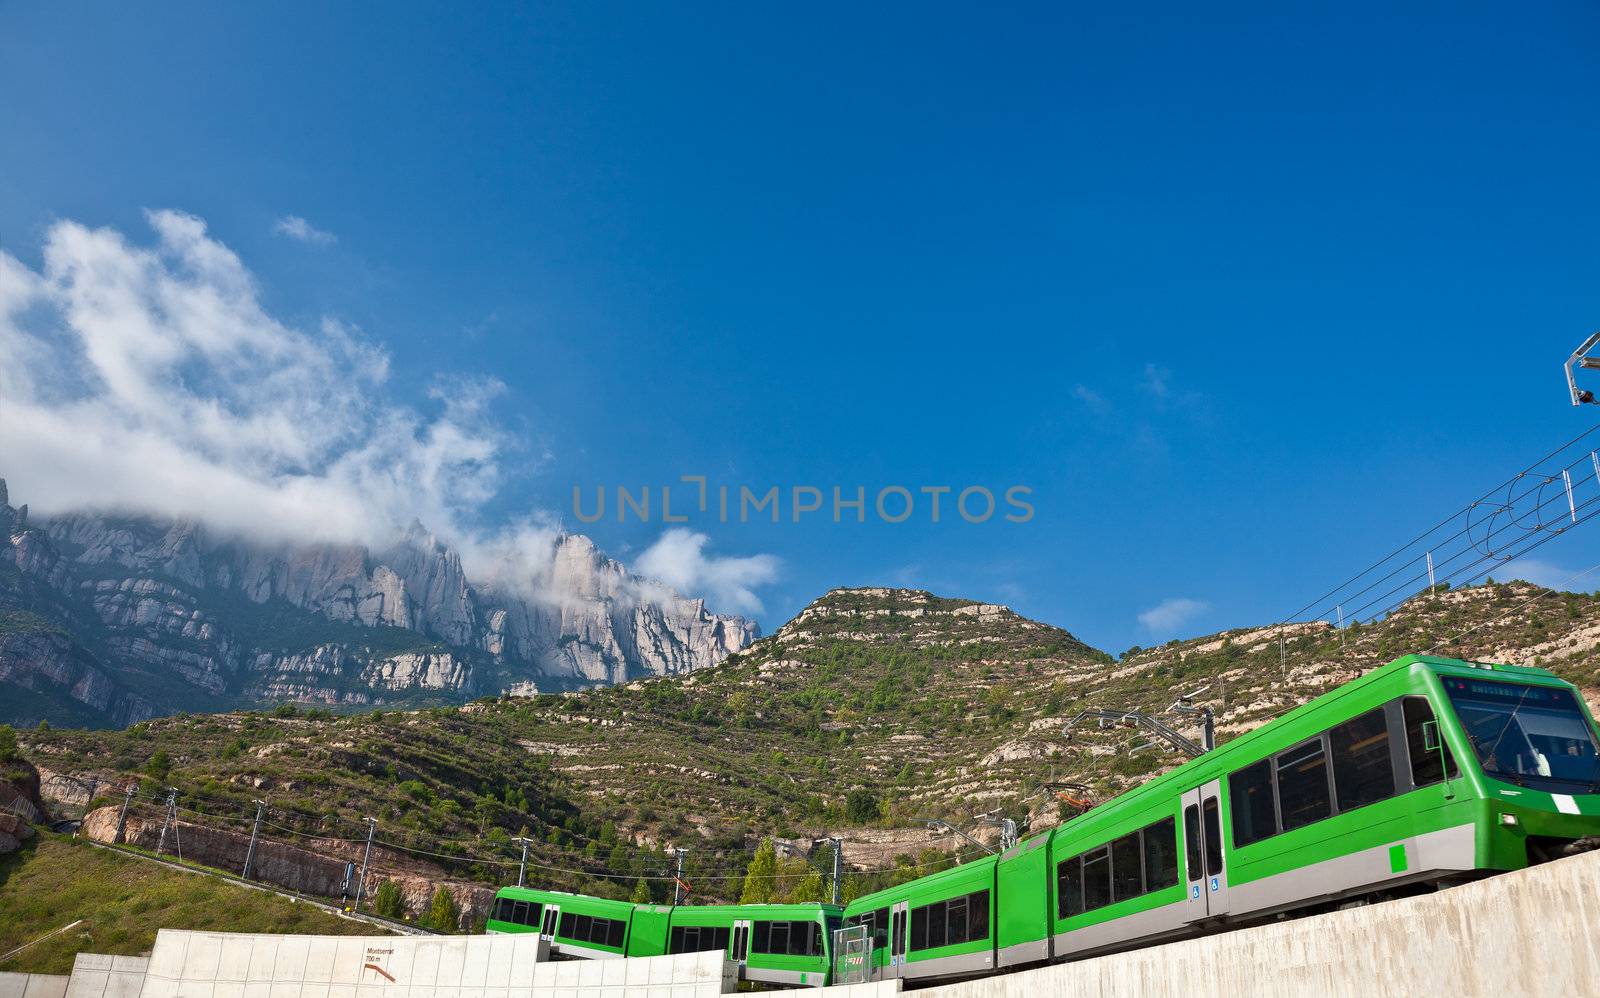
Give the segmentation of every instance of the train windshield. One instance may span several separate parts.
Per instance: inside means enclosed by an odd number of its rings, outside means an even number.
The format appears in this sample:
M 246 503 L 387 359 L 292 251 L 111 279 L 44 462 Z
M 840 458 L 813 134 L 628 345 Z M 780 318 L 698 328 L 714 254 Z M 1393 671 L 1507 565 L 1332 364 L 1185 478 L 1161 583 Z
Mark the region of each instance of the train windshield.
M 1442 683 L 1486 773 L 1499 779 L 1548 792 L 1561 793 L 1600 793 L 1600 757 L 1593 729 L 1569 689 L 1497 681 L 1446 677 Z

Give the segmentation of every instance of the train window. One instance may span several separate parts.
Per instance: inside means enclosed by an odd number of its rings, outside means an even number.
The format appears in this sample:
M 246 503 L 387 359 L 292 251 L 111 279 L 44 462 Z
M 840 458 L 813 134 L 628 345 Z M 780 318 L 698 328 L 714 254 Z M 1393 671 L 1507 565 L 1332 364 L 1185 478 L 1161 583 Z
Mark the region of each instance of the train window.
M 1311 742 L 1275 756 L 1280 811 L 1283 831 L 1288 831 L 1329 817 L 1332 812 L 1326 758 L 1323 742 L 1320 737 Z
M 968 940 L 976 940 L 988 938 L 989 934 L 989 890 L 983 890 L 968 896 Z
M 1237 848 L 1266 838 L 1278 833 L 1271 778 L 1271 761 L 1263 760 L 1228 776 L 1232 819 L 1233 845 Z M 1190 879 L 1198 879 L 1195 874 L 1198 864 L 1192 856 Z
M 944 944 L 946 928 L 946 906 L 942 903 L 936 903 L 923 908 L 927 925 L 926 929 L 927 947 L 933 948 Z
M 1222 870 L 1221 836 L 1218 798 L 1209 796 L 1203 801 L 1202 812 L 1204 823 L 1204 846 L 1207 876 L 1217 876 Z
M 1136 897 L 1143 893 L 1142 870 L 1142 858 L 1139 832 L 1116 839 L 1112 844 L 1112 888 L 1114 901 L 1121 901 Z
M 605 944 L 612 947 L 621 948 L 624 944 L 625 924 L 622 920 L 607 920 L 608 928 Z
M 770 932 L 772 923 L 767 921 L 755 921 L 753 928 L 752 950 L 756 952 L 765 953 L 772 952 L 770 945 Z
M 1143 829 L 1144 878 L 1146 891 L 1154 891 L 1175 885 L 1178 881 L 1176 847 L 1175 820 L 1170 817 Z
M 874 948 L 881 948 L 887 945 L 888 935 L 889 909 L 878 909 L 872 916 L 872 935 Z
M 968 920 L 967 901 L 966 897 L 951 899 L 945 903 L 946 912 L 945 916 L 946 926 L 945 944 L 950 945 L 966 942 L 968 938 Z
M 669 939 L 669 952 L 674 954 L 701 952 L 716 950 L 727 951 L 731 931 L 729 927 L 698 926 L 677 926 L 672 928 Z M 758 928 L 763 923 L 757 923 Z
M 1190 805 L 1185 810 L 1186 877 L 1190 880 L 1197 880 L 1201 878 L 1201 856 L 1199 826 L 1199 809 L 1197 805 Z M 1237 835 L 1237 825 L 1235 830 Z
M 1081 867 L 1081 857 L 1074 856 L 1057 865 L 1058 918 L 1067 918 L 1084 913 Z
M 1083 855 L 1084 911 L 1093 911 L 1112 903 L 1110 851 L 1106 846 Z
M 1390 755 L 1390 742 L 1385 711 L 1379 707 L 1331 729 L 1329 738 L 1337 800 L 1340 811 L 1350 810 L 1392 797 L 1396 791 Z
M 1410 696 L 1403 699 L 1403 708 L 1413 784 L 1418 788 L 1440 782 L 1443 778 L 1444 766 L 1448 765 L 1450 778 L 1455 778 L 1459 773 L 1447 746 L 1443 746 L 1431 705 L 1424 697 Z M 1445 761 L 1441 764 L 1441 754 Z
M 789 950 L 789 922 L 771 922 L 769 933 L 769 947 L 758 951 L 779 954 L 786 954 Z
M 927 907 L 922 907 L 910 910 L 909 949 L 914 950 L 928 949 L 928 929 Z

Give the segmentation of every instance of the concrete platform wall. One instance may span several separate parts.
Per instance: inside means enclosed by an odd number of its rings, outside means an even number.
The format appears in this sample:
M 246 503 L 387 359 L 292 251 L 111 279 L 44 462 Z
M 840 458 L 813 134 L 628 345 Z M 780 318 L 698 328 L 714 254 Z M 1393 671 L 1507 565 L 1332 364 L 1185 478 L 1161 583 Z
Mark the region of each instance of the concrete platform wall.
M 65 998 L 140 998 L 149 962 L 148 957 L 116 956 L 80 952 L 75 959 L 74 966 Z
M 1434 894 L 1251 928 L 1026 972 L 926 990 L 926 998 L 1030 998 L 1043 995 L 1095 995 L 1104 998 L 1292 998 L 1369 998 L 1374 995 L 1421 995 L 1481 998 L 1600 995 L 1600 850 Z
M 49 975 L 8 972 L 0 972 L 0 998 L 64 998 L 68 987 L 69 977 L 62 975 Z
M 609 998 L 624 995 L 700 998 L 733 990 L 732 966 L 716 952 L 637 959 L 584 962 L 544 962 L 548 946 L 535 935 L 490 935 L 417 938 L 262 935 L 163 930 L 159 931 L 139 998 L 556 998 Z

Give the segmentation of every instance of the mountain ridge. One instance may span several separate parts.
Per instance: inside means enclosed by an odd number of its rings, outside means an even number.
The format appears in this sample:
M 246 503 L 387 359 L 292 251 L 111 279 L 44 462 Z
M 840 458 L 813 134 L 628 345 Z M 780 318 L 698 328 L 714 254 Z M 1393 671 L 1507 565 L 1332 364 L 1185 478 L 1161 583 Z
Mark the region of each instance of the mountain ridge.
M 712 613 L 701 599 L 684 597 L 657 582 L 634 575 L 580 534 L 554 534 L 538 579 L 475 582 L 468 578 L 459 553 L 415 523 L 382 551 L 358 545 L 266 543 L 215 534 L 196 521 L 77 511 L 30 523 L 26 506 L 12 508 L 0 479 L 0 610 L 12 614 L 0 635 L 0 682 L 29 691 L 8 720 L 122 724 L 179 710 L 215 710 L 288 700 L 351 707 L 400 702 L 462 702 L 487 694 L 570 688 L 689 671 L 714 663 L 757 638 L 760 627 L 741 616 Z

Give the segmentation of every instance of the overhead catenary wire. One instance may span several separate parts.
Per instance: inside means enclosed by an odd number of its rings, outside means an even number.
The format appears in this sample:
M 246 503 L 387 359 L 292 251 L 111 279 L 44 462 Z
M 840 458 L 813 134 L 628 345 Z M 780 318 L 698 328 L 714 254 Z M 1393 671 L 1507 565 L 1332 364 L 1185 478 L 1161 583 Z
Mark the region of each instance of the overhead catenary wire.
M 1465 506 L 1452 512 L 1433 525 L 1289 615 L 1282 623 L 1296 622 L 1311 610 L 1325 606 L 1348 586 L 1360 580 L 1401 554 L 1415 546 L 1465 512 L 1493 497 L 1503 489 L 1513 488 L 1518 480 L 1534 472 L 1543 464 L 1600 430 L 1600 423 L 1597 423 L 1552 450 L 1509 478 L 1488 490 Z M 1311 619 L 1321 619 L 1326 614 L 1320 614 Z

